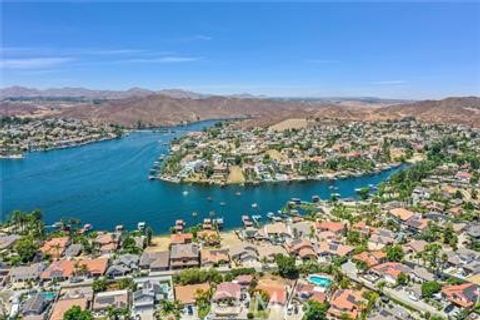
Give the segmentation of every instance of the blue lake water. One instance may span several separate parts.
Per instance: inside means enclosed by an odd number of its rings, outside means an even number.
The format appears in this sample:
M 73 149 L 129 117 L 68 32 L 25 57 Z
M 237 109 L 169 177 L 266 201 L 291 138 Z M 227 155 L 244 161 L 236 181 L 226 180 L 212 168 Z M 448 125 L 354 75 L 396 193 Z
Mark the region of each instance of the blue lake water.
M 241 225 L 241 214 L 260 214 L 265 216 L 266 212 L 279 210 L 292 196 L 310 201 L 312 195 L 318 195 L 323 199 L 329 198 L 331 193 L 339 193 L 343 197 L 355 197 L 355 189 L 383 181 L 397 169 L 393 169 L 378 174 L 332 181 L 315 181 L 298 183 L 264 184 L 256 186 L 231 186 L 223 188 L 216 186 L 183 185 L 147 180 L 148 173 L 157 157 L 168 152 L 168 143 L 174 138 L 182 135 L 189 131 L 197 131 L 213 124 L 213 120 L 176 128 L 173 133 L 165 133 L 148 131 L 132 133 L 125 138 L 86 145 L 81 147 L 45 152 L 30 153 L 23 160 L 0 160 L 1 168 L 0 185 L 1 189 L 0 206 L 3 219 L 14 209 L 29 210 L 39 208 L 43 211 L 46 223 L 53 223 L 63 217 L 78 217 L 84 223 L 92 223 L 96 229 L 111 229 L 119 223 L 133 229 L 139 221 L 145 221 L 158 233 L 165 233 L 177 218 L 184 218 L 189 225 L 200 222 L 213 211 L 216 217 L 225 217 L 225 228 L 232 228 Z M 252 209 L 253 202 L 258 204 L 257 209 Z M 336 186 L 336 191 L 328 188 L 332 185 Z M 192 216 L 192 212 L 198 212 L 197 216 Z

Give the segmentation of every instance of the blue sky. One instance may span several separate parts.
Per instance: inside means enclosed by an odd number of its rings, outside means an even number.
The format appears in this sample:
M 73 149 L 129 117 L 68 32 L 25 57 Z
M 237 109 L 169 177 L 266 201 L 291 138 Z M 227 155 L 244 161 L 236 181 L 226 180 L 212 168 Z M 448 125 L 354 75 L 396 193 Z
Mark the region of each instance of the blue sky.
M 20 3 L 8 2 L 2 4 L 2 86 L 19 85 L 43 88 L 52 87 L 77 86 L 101 89 L 124 89 L 135 86 L 153 89 L 182 88 L 207 93 L 247 93 L 275 96 L 373 96 L 397 98 L 439 98 L 448 96 L 480 95 L 480 3 L 306 3 L 298 4 L 276 3 L 96 3 L 88 2 Z

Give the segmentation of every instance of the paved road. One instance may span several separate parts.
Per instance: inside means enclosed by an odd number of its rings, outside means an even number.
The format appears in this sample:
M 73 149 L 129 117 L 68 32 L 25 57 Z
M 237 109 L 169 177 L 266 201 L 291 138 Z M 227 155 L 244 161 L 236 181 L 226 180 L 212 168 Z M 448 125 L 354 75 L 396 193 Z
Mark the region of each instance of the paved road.
M 369 289 L 375 291 L 382 293 L 394 300 L 396 300 L 414 309 L 423 314 L 428 312 L 432 315 L 437 315 L 441 317 L 446 319 L 447 315 L 442 311 L 437 310 L 436 308 L 422 301 L 414 301 L 408 297 L 408 294 L 403 291 L 396 290 L 392 288 L 383 288 L 383 291 L 376 287 L 371 283 L 364 279 L 360 278 L 356 275 L 352 273 L 345 273 L 345 275 L 354 281 L 363 285 Z

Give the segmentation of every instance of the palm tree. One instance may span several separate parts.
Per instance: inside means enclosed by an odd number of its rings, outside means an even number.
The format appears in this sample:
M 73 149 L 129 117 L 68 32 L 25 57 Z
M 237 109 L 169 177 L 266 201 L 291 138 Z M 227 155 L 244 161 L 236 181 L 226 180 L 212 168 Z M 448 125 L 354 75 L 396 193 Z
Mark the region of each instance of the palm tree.
M 161 309 L 155 315 L 157 320 L 163 320 L 165 316 L 166 317 L 170 316 L 177 320 L 181 318 L 181 310 L 182 308 L 178 300 L 171 301 L 169 300 L 162 300 L 161 303 Z

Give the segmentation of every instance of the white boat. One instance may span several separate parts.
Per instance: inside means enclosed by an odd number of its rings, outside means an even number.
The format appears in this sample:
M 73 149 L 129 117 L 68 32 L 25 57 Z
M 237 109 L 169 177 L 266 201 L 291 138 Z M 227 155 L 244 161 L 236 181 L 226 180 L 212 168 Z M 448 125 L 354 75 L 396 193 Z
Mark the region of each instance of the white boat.
M 184 190 L 186 191 L 183 191 L 182 193 L 184 196 L 188 195 L 188 191 Z

